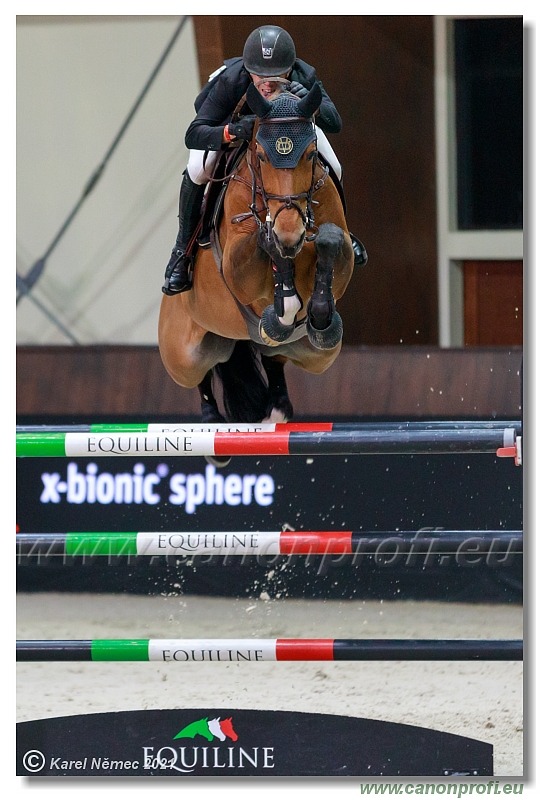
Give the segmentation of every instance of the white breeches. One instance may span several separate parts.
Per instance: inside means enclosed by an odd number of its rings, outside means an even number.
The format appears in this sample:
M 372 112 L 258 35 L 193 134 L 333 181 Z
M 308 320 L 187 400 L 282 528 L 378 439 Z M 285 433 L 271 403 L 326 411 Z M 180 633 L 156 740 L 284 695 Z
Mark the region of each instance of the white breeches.
M 198 185 L 203 185 L 207 183 L 211 177 L 213 168 L 220 151 L 208 151 L 204 165 L 203 163 L 205 151 L 201 150 L 190 150 L 187 167 L 187 171 L 192 181 Z M 342 174 L 342 169 L 335 153 L 332 148 L 328 139 L 325 134 L 320 128 L 316 127 L 317 139 L 317 146 L 321 155 L 332 168 L 340 181 Z
M 207 151 L 206 160 L 203 165 L 205 151 L 193 149 L 189 151 L 189 158 L 187 166 L 187 171 L 189 176 L 193 182 L 198 185 L 204 185 L 209 181 L 212 174 L 213 168 L 220 151 Z
M 342 168 L 340 163 L 325 133 L 321 129 L 316 126 L 317 142 L 317 148 L 321 155 L 334 171 L 338 179 L 341 181 L 342 177 Z

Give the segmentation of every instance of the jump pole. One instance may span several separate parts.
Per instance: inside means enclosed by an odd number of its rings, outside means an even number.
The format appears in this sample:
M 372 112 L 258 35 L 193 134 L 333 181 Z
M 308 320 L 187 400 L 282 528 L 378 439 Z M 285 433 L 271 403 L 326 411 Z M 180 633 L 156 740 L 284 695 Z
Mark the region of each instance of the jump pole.
M 183 663 L 187 662 L 336 661 L 523 661 L 523 642 L 519 640 L 437 640 L 402 639 L 389 640 L 373 639 L 279 639 L 106 639 L 84 640 L 18 640 L 16 647 L 17 661 L 149 661 Z
M 496 530 L 489 531 L 465 530 L 422 531 L 281 531 L 150 532 L 84 532 L 16 534 L 17 555 L 33 557 L 66 556 L 211 556 L 342 555 L 374 554 L 384 558 L 385 556 L 426 554 L 435 555 L 457 554 L 473 558 L 483 554 L 522 553 L 524 532 Z
M 390 430 L 382 428 L 367 430 L 317 431 L 229 432 L 205 432 L 159 433 L 111 431 L 107 433 L 72 432 L 64 433 L 16 433 L 16 457 L 117 457 L 236 456 L 263 456 L 387 454 L 427 454 L 491 453 L 501 457 L 512 457 L 517 461 L 516 429 L 508 427 L 499 430 L 481 429 L 434 429 Z
M 517 433 L 521 433 L 521 422 L 517 420 L 510 421 L 488 420 L 451 421 L 445 420 L 432 420 L 428 422 L 415 420 L 411 421 L 373 422 L 302 422 L 272 423 L 268 422 L 254 423 L 207 423 L 171 422 L 149 423 L 142 422 L 126 423 L 108 423 L 52 425 L 16 425 L 16 433 L 65 433 L 72 432 L 105 433 L 112 431 L 123 432 L 146 432 L 150 433 L 169 432 L 252 432 L 297 431 L 315 432 L 320 431 L 359 431 L 382 430 L 388 431 L 473 429 L 478 430 L 502 430 L 506 428 L 514 428 Z

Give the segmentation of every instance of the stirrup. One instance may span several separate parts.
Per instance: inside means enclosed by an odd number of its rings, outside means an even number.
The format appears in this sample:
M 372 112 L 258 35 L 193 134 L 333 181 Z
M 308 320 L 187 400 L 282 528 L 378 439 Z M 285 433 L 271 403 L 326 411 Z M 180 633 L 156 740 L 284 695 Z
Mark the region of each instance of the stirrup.
M 354 266 L 356 267 L 365 266 L 368 261 L 368 257 L 366 249 L 363 243 L 353 234 L 349 232 L 353 249 L 354 257 Z
M 172 253 L 171 258 L 165 272 L 165 280 L 161 291 L 168 296 L 172 296 L 187 291 L 192 288 L 193 282 L 193 263 L 191 257 L 187 255 L 181 250 L 175 248 Z
M 209 248 L 211 245 L 210 230 L 203 230 L 197 240 L 197 244 L 199 248 L 205 249 Z

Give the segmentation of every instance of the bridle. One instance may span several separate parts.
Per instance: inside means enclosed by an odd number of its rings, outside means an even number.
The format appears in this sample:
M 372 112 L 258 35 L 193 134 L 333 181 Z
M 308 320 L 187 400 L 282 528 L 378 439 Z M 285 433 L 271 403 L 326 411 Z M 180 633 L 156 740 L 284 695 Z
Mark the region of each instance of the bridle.
M 246 154 L 246 159 L 251 175 L 251 183 L 235 172 L 230 178 L 239 181 L 251 187 L 252 193 L 252 201 L 249 206 L 250 212 L 234 216 L 231 221 L 234 225 L 252 216 L 255 220 L 259 230 L 268 243 L 273 242 L 275 221 L 283 211 L 292 209 L 296 210 L 300 217 L 305 230 L 314 231 L 311 235 L 305 237 L 305 241 L 312 241 L 317 233 L 317 226 L 315 226 L 313 206 L 319 204 L 312 196 L 324 185 L 329 173 L 329 169 L 319 161 L 318 156 L 316 133 L 314 134 L 315 148 L 309 156 L 312 165 L 310 187 L 306 190 L 295 194 L 287 195 L 276 194 L 266 191 L 257 153 L 256 128 Z M 257 120 L 258 125 L 267 125 L 299 121 L 306 122 L 304 117 L 277 117 Z M 270 212 L 269 201 L 277 201 L 281 203 L 276 212 L 273 221 Z M 316 173 L 317 164 L 322 168 L 323 173 L 317 180 Z M 303 200 L 307 201 L 305 214 L 300 204 Z M 257 201 L 260 196 L 263 207 L 257 208 Z M 264 223 L 260 218 L 264 213 Z

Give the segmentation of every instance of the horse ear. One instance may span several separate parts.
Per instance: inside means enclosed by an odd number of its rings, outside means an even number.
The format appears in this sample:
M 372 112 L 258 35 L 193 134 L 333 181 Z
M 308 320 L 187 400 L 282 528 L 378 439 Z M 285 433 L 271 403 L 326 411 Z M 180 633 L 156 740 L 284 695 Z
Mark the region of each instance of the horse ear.
M 263 117 L 272 109 L 272 104 L 264 98 L 256 88 L 252 82 L 248 87 L 246 94 L 247 101 L 252 111 L 259 117 Z
M 308 118 L 310 118 L 320 106 L 322 101 L 322 91 L 319 84 L 316 82 L 311 88 L 307 95 L 298 102 L 298 110 L 301 116 Z

